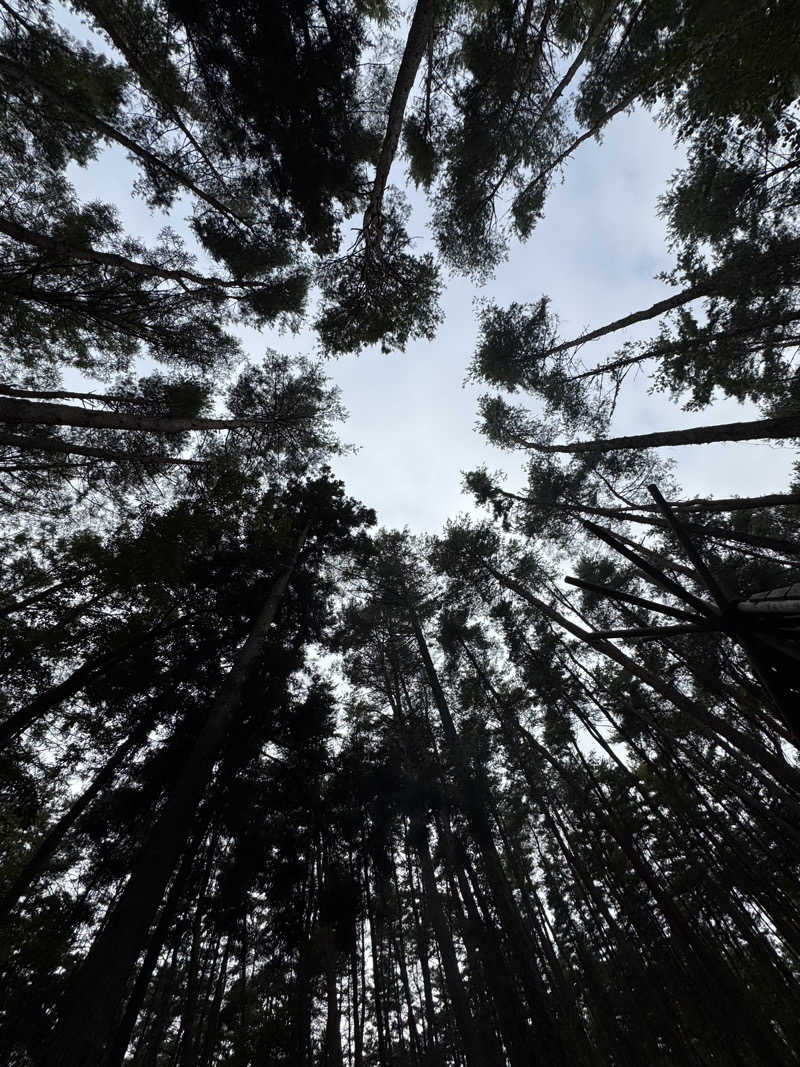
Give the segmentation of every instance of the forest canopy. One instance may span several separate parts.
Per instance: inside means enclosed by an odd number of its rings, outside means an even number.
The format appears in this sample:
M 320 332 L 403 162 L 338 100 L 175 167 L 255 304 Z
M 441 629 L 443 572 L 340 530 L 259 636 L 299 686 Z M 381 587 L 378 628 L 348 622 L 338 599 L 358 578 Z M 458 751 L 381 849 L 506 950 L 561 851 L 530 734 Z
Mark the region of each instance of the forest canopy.
M 794 447 L 800 438 L 800 112 L 798 0 L 423 0 L 398 7 L 378 0 L 0 0 L 0 1046 L 10 1067 L 752 1067 L 800 1064 L 800 478 L 739 496 L 736 483 L 686 491 L 667 452 L 727 443 L 747 465 L 752 441 Z M 463 360 L 487 461 L 463 473 L 463 509 L 438 530 L 393 529 L 335 473 L 346 444 L 346 395 L 330 379 L 330 361 L 398 360 L 423 343 L 432 366 L 449 337 L 443 298 L 456 281 L 475 288 L 474 351 Z M 557 184 L 568 186 L 575 158 L 631 113 L 651 115 L 682 155 L 656 206 L 667 237 L 660 299 L 570 330 L 556 296 L 503 301 L 491 281 L 516 246 L 535 246 Z M 671 414 L 667 430 L 635 420 L 643 382 Z M 520 467 L 516 483 L 491 467 L 498 448 Z M 149 214 L 151 237 L 129 226 L 131 203 Z M 85 196 L 88 171 L 100 176 L 103 198 Z M 389 456 L 382 476 L 390 484 L 403 457 Z

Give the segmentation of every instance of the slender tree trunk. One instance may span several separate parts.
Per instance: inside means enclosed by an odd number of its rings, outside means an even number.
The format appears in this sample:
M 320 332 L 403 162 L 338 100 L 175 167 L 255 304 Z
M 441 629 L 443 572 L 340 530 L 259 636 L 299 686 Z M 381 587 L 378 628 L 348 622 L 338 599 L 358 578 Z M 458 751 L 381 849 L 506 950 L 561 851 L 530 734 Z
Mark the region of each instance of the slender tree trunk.
M 341 1043 L 341 1016 L 338 993 L 338 976 L 337 955 L 333 929 L 327 928 L 324 935 L 325 949 L 326 1008 L 327 1010 L 322 1063 L 326 1067 L 343 1067 L 343 1057 Z
M 526 441 L 527 446 L 536 452 L 577 454 L 588 453 L 602 453 L 626 449 L 643 449 L 653 447 L 669 447 L 750 440 L 776 440 L 800 438 L 800 414 L 795 413 L 766 419 L 656 432 L 630 436 L 575 442 L 563 445 L 557 445 Z
M 204 824 L 196 832 L 184 853 L 177 871 L 169 888 L 156 925 L 150 938 L 145 954 L 126 1004 L 122 1020 L 116 1030 L 107 1059 L 107 1067 L 122 1067 L 131 1038 L 149 986 L 170 927 L 174 921 L 178 907 L 192 871 L 195 859 L 207 828 Z
M 144 466 L 180 466 L 194 468 L 201 468 L 207 466 L 206 461 L 166 456 L 146 455 L 139 455 L 82 445 L 57 438 L 37 435 L 22 435 L 0 432 L 0 445 L 5 445 L 23 451 L 27 451 L 86 456 L 90 458 L 117 463 L 136 464 Z
M 28 704 L 14 712 L 0 725 L 0 750 L 16 738 L 50 711 L 81 691 L 91 680 L 109 667 L 173 629 L 187 621 L 185 617 L 166 627 L 159 625 L 138 636 L 127 641 L 112 651 L 87 661 L 74 671 L 62 682 L 41 694 Z
M 433 993 L 429 962 L 429 942 L 424 903 L 424 895 L 420 893 L 422 912 L 418 905 L 416 884 L 413 875 L 412 861 L 413 851 L 411 845 L 408 826 L 405 828 L 405 848 L 407 875 L 412 912 L 414 919 L 415 940 L 417 948 L 417 955 L 422 976 L 425 1008 L 423 1015 L 426 1022 L 424 1030 L 427 1051 L 430 1057 L 435 1056 L 436 1044 L 436 1026 Z
M 239 651 L 164 808 L 138 856 L 131 877 L 67 991 L 50 1046 L 48 1067 L 93 1067 L 102 1062 L 130 976 L 169 879 L 196 818 L 196 812 L 221 747 L 237 711 L 244 686 L 263 651 L 267 635 L 277 613 L 308 532 L 307 526 L 298 538 L 289 563 L 278 575 L 244 645 Z
M 417 0 L 389 105 L 386 127 L 379 155 L 369 204 L 365 214 L 363 228 L 368 241 L 372 238 L 373 227 L 379 226 L 383 199 L 391 166 L 397 150 L 407 104 L 422 58 L 425 53 L 432 30 L 439 0 Z
M 518 991 L 513 987 L 494 926 L 486 923 L 478 910 L 463 858 L 463 849 L 458 849 L 445 812 L 442 819 L 443 844 L 447 852 L 448 861 L 454 872 L 466 911 L 465 939 L 474 939 L 481 961 L 481 969 L 485 975 L 486 997 L 494 1004 L 510 1067 L 528 1067 L 535 1059 L 532 1043 L 532 1037 Z M 495 1055 L 496 1062 L 502 1062 L 502 1057 Z
M 0 387 L 0 395 L 29 400 L 43 400 L 47 401 L 68 400 L 83 400 L 96 403 L 124 403 L 134 401 L 138 398 L 131 394 L 110 394 L 61 390 L 35 390 L 23 389 L 2 383 Z
M 708 283 L 690 287 L 670 297 L 656 302 L 647 308 L 639 310 L 603 326 L 587 332 L 569 340 L 548 348 L 541 356 L 550 356 L 609 335 L 632 325 L 658 317 L 667 312 L 684 306 L 710 293 L 712 288 Z M 607 365 L 606 370 L 620 365 L 623 361 L 617 361 L 613 364 Z M 634 357 L 634 361 L 639 362 L 642 357 Z
M 201 948 L 203 921 L 206 909 L 206 897 L 217 846 L 217 836 L 213 833 L 206 852 L 204 867 L 197 890 L 192 926 L 190 954 L 187 966 L 186 989 L 181 1018 L 182 1040 L 179 1050 L 179 1067 L 193 1067 L 196 1061 L 196 1043 L 200 1033 L 198 1014 L 198 1003 L 201 978 Z
M 718 541 L 721 540 L 782 553 L 786 555 L 800 555 L 800 546 L 792 541 L 767 535 L 755 534 L 730 528 L 691 521 L 687 521 L 681 516 L 683 527 L 692 533 Z M 598 509 L 593 509 L 595 513 L 605 511 L 608 516 L 619 520 L 666 530 L 670 527 L 664 520 L 648 515 L 641 515 L 621 509 Z
M 358 947 L 355 938 L 350 953 L 351 1008 L 353 1023 L 353 1059 L 354 1067 L 362 1067 L 363 1061 L 363 1042 L 361 1026 L 361 1015 L 359 1009 L 359 984 Z
M 637 311 L 596 329 L 580 335 L 568 341 L 558 343 L 538 354 L 539 358 L 555 354 L 611 334 L 642 321 L 646 321 L 683 306 L 703 296 L 713 296 L 725 291 L 729 284 L 729 270 L 723 267 L 710 275 L 705 282 L 688 288 L 645 309 Z M 793 261 L 797 256 L 800 249 L 800 241 L 794 239 L 783 243 L 783 257 Z M 776 253 L 772 250 L 759 256 L 758 264 L 760 268 L 768 270 L 774 266 Z M 607 370 L 628 361 L 619 361 L 605 366 Z
M 372 964 L 373 994 L 375 1013 L 375 1023 L 378 1040 L 379 1067 L 389 1067 L 389 1040 L 387 1014 L 384 1010 L 381 967 L 378 940 L 378 934 L 376 917 L 372 893 L 370 889 L 370 877 L 366 853 L 364 859 L 364 886 L 370 941 Z
M 429 845 L 427 827 L 419 821 L 413 831 L 413 842 L 419 857 L 426 905 L 439 948 L 447 991 L 452 1005 L 457 1030 L 468 1067 L 484 1067 L 479 1040 L 475 1029 L 457 960 L 451 934 L 437 887 Z
M 528 134 L 527 140 L 531 141 L 545 123 L 572 82 L 575 76 L 592 50 L 616 9 L 614 0 L 610 1 L 597 13 L 581 46 L 573 57 L 570 65 L 543 105 Z M 495 183 L 486 200 L 492 199 L 512 173 L 522 157 L 522 150 L 509 159 L 500 177 Z
M 411 621 L 427 679 L 437 707 L 455 771 L 465 815 L 472 835 L 480 851 L 487 877 L 491 883 L 494 900 L 507 940 L 507 947 L 523 984 L 539 1037 L 539 1049 L 552 1067 L 563 1062 L 563 1049 L 555 1032 L 543 985 L 533 963 L 535 948 L 529 932 L 522 920 L 494 842 L 488 817 L 481 796 L 481 787 L 470 780 L 460 742 L 444 691 L 441 685 L 416 613 L 412 611 Z
M 20 898 L 26 896 L 32 884 L 46 869 L 53 856 L 59 849 L 66 835 L 100 792 L 109 785 L 119 768 L 131 754 L 143 743 L 150 726 L 149 721 L 144 727 L 140 727 L 124 742 L 119 746 L 85 791 L 76 798 L 68 809 L 52 826 L 34 849 L 9 888 L 0 899 L 0 926 L 5 920 Z
M 682 515 L 683 523 L 690 531 L 710 537 L 791 554 L 800 554 L 800 548 L 789 540 L 691 521 L 691 510 L 698 510 L 731 512 L 784 505 L 789 506 L 800 506 L 800 494 L 775 494 L 759 498 L 747 498 L 715 501 L 711 500 L 670 504 L 682 512 L 690 511 L 689 521 Z M 655 506 L 630 506 L 618 508 L 571 504 L 558 501 L 549 501 L 530 498 L 496 489 L 495 494 L 519 503 L 549 511 L 580 515 L 591 515 L 666 529 L 667 525 L 662 519 L 636 513 L 658 510 Z
M 230 939 L 227 937 L 217 979 L 202 1048 L 199 1060 L 199 1067 L 211 1067 L 218 1040 L 220 1016 L 220 1011 L 226 984 L 230 946 Z
M 542 170 L 528 182 L 523 191 L 517 195 L 521 198 L 530 195 L 539 184 L 547 179 L 553 172 L 587 140 L 596 136 L 611 119 L 634 104 L 641 94 L 642 90 L 638 89 L 623 97 L 618 103 L 606 111 L 595 123 L 576 138 L 549 163 L 546 168 Z
M 170 103 L 159 90 L 158 82 L 154 80 L 154 70 L 148 69 L 147 60 L 143 60 L 141 54 L 137 54 L 136 42 L 131 42 L 124 33 L 124 26 L 114 19 L 114 10 L 91 0 L 82 0 L 82 8 L 91 12 L 93 18 L 108 36 L 114 46 L 124 57 L 129 67 L 135 72 L 140 83 L 160 111 L 164 109 L 204 162 L 213 176 L 220 186 L 224 185 L 224 180 L 180 114 L 180 105 Z M 186 97 L 181 89 L 181 95 L 187 104 Z M 120 9 L 121 14 L 126 9 Z
M 204 431 L 263 426 L 270 420 L 263 418 L 236 418 L 224 419 L 161 417 L 89 409 L 62 404 L 39 402 L 8 397 L 0 397 L 0 423 L 60 426 L 169 434 L 178 434 L 190 431 Z
M 787 506 L 800 507 L 800 493 L 788 493 L 786 494 L 769 494 L 755 497 L 713 498 L 706 499 L 700 498 L 684 501 L 669 502 L 668 506 L 674 510 L 692 510 L 732 512 L 742 510 L 751 510 Z M 652 504 L 642 504 L 620 509 L 623 513 L 628 510 L 641 511 L 659 511 L 658 505 Z
M 147 1026 L 143 1028 L 139 1038 L 133 1060 L 134 1067 L 152 1067 L 158 1055 L 167 1021 L 167 1014 L 175 993 L 177 966 L 179 946 L 176 944 L 172 952 L 169 965 L 164 967 L 156 989 L 153 994 L 153 1009 Z
M 522 584 L 500 572 L 485 560 L 477 561 L 502 585 L 539 609 L 545 616 L 582 640 L 591 639 L 591 647 L 602 652 L 666 699 L 686 715 L 705 736 L 722 737 L 742 753 L 749 756 L 778 782 L 784 785 L 793 793 L 800 793 L 800 771 L 776 757 L 756 741 L 724 719 L 711 715 L 695 701 L 685 696 L 674 686 L 636 662 L 609 641 L 593 639 L 591 633 L 582 629 L 527 590 Z
M 8 56 L 1 56 L 0 61 L 0 70 L 4 70 L 14 79 L 32 84 L 47 97 L 55 101 L 59 108 L 72 113 L 74 122 L 94 128 L 101 137 L 119 144 L 147 165 L 162 171 L 215 210 L 237 222 L 246 224 L 246 220 L 232 210 L 217 197 L 198 186 L 191 177 L 150 151 L 105 120 L 66 99 L 60 86 L 50 84 L 43 78 L 33 76 L 31 72 Z
M 105 252 L 86 245 L 79 245 L 32 230 L 9 218 L 0 216 L 0 232 L 16 241 L 38 248 L 63 262 L 91 262 L 105 267 L 109 266 L 124 270 L 131 274 L 147 278 L 157 277 L 178 282 L 191 282 L 210 288 L 245 287 L 247 283 L 240 283 L 220 278 L 204 276 L 185 269 L 171 269 L 152 264 L 135 261 L 117 253 Z M 7 395 L 24 395 L 16 392 Z
M 416 1021 L 416 1012 L 414 1007 L 408 971 L 402 913 L 402 905 L 396 859 L 392 855 L 392 868 L 397 909 L 398 931 L 396 938 L 396 953 L 406 1006 L 407 1020 L 414 1064 L 420 1064 L 422 1057 L 422 1047 Z

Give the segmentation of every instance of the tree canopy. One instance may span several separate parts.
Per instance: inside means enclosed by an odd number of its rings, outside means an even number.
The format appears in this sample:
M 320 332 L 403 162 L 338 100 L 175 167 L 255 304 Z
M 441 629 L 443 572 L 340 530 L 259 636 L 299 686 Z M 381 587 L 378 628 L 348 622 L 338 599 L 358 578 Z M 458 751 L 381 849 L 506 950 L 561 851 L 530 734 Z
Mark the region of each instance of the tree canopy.
M 0 2 L 0 987 L 0 1059 L 13 1067 L 745 1067 L 800 1064 L 800 538 L 800 482 L 742 497 L 729 485 L 687 494 L 662 448 L 800 440 L 796 363 L 799 309 L 797 3 L 641 0 L 421 0 L 402 9 L 374 0 Z M 537 293 L 505 305 L 481 299 L 469 379 L 486 388 L 477 412 L 484 441 L 523 459 L 523 485 L 512 485 L 486 463 L 463 474 L 471 510 L 424 534 L 389 527 L 337 477 L 347 399 L 325 373 L 330 356 L 384 359 L 413 343 L 442 341 L 441 295 L 455 274 L 486 284 L 515 241 L 535 240 L 551 188 L 583 145 L 632 108 L 648 109 L 686 153 L 659 202 L 673 260 L 662 300 L 576 332 L 561 330 L 557 301 Z M 675 404 L 669 429 L 621 423 L 636 375 Z M 317 354 L 286 356 L 262 337 L 269 327 L 313 334 Z M 162 227 L 155 240 L 126 231 L 129 197 L 139 198 Z M 102 200 L 81 197 L 81 167 L 108 175 Z M 428 208 L 422 235 L 402 187 L 411 182 Z M 736 422 L 714 411 L 720 397 L 750 405 Z M 681 410 L 709 409 L 701 425 L 681 419 Z

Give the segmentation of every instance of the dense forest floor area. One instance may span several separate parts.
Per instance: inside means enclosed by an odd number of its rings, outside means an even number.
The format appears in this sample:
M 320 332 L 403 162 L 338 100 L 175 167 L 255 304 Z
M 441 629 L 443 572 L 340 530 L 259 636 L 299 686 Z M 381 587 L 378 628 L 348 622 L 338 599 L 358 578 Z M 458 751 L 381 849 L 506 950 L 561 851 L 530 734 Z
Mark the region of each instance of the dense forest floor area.
M 797 71 L 800 0 L 422 0 L 397 7 L 383 0 L 0 0 L 0 1062 L 17 1067 L 745 1067 L 800 1065 L 800 473 L 785 474 L 800 436 L 800 114 Z M 334 357 L 358 373 L 422 345 L 433 370 L 447 340 L 446 295 L 455 284 L 474 297 L 474 350 L 460 369 L 474 393 L 481 462 L 463 473 L 463 507 L 438 531 L 390 527 L 342 481 L 348 396 L 330 378 Z M 666 242 L 656 298 L 584 322 L 578 278 L 571 313 L 545 293 L 507 301 L 493 281 L 522 244 L 535 251 L 552 192 L 615 123 L 649 114 L 681 159 L 657 202 Z M 725 444 L 730 482 L 685 487 L 675 455 L 697 455 Z M 404 456 L 385 450 L 379 477 L 384 498 L 402 476 Z M 648 423 L 644 398 L 656 398 L 666 423 Z M 377 420 L 393 401 L 389 387 L 374 402 Z M 447 434 L 448 394 L 434 395 Z

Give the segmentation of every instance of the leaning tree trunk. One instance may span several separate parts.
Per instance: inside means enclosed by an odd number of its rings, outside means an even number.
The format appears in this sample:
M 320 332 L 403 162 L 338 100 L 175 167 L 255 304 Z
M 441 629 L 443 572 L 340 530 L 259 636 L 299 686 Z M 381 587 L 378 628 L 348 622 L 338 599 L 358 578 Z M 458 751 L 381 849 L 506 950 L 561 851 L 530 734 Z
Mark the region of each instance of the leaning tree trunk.
M 35 231 L 7 217 L 0 216 L 0 232 L 16 241 L 35 247 L 59 260 L 95 263 L 99 266 L 119 268 L 138 276 L 148 278 L 158 277 L 179 282 L 189 282 L 208 287 L 229 287 L 234 284 L 225 279 L 203 276 L 187 270 L 171 269 L 130 259 L 117 253 L 106 252 L 83 244 L 76 244 Z
M 122 431 L 139 431 L 164 434 L 176 434 L 192 431 L 203 431 L 262 426 L 268 421 L 264 418 L 252 417 L 221 419 L 170 417 L 157 417 L 137 414 L 87 409 L 70 405 L 0 396 L 0 423 L 16 425 L 25 424 L 55 426 L 68 426 L 95 429 L 108 429 Z
M 370 200 L 365 214 L 363 226 L 367 240 L 371 238 L 374 227 L 379 225 L 384 194 L 390 170 L 397 150 L 408 100 L 424 53 L 432 31 L 438 0 L 418 0 L 413 15 L 403 54 L 390 101 L 386 127 L 377 164 Z
M 104 1067 L 122 1067 L 128 1047 L 160 954 L 173 921 L 194 865 L 196 857 L 206 831 L 204 823 L 195 833 L 184 853 L 175 876 L 172 881 L 156 925 L 152 933 L 142 962 L 140 966 L 120 1024 L 117 1028 Z
M 484 1063 L 479 1039 L 469 1007 L 467 995 L 458 965 L 451 931 L 444 911 L 436 882 L 432 859 L 429 848 L 427 827 L 421 820 L 417 820 L 412 831 L 412 838 L 420 863 L 425 903 L 440 951 L 445 986 L 452 1006 L 457 1030 L 460 1036 L 467 1067 L 483 1067 Z
M 21 435 L 1 432 L 0 437 L 0 444 L 25 452 L 29 451 L 84 456 L 109 462 L 151 465 L 181 466 L 198 468 L 207 466 L 206 461 L 179 457 L 130 454 L 115 450 L 94 447 L 75 443 L 57 438 L 40 435 Z
M 0 750 L 7 745 L 50 711 L 81 691 L 89 682 L 119 661 L 184 623 L 188 620 L 184 617 L 167 626 L 157 625 L 144 633 L 128 640 L 114 650 L 86 661 L 66 678 L 11 714 L 0 726 Z
M 216 211 L 238 222 L 247 224 L 245 219 L 213 194 L 197 185 L 190 175 L 172 165 L 98 115 L 88 111 L 64 95 L 62 87 L 34 74 L 20 63 L 6 55 L 0 57 L 0 71 L 4 71 L 12 79 L 33 85 L 44 96 L 55 102 L 56 106 L 71 116 L 72 123 L 80 127 L 87 126 L 94 129 L 103 139 L 115 142 L 140 159 L 143 165 L 163 172 Z
M 551 620 L 583 641 L 590 640 L 592 649 L 601 652 L 667 700 L 691 721 L 701 734 L 718 742 L 722 739 L 763 769 L 792 794 L 800 794 L 800 771 L 779 757 L 772 754 L 764 746 L 724 718 L 713 715 L 697 702 L 686 696 L 659 675 L 647 669 L 608 640 L 594 638 L 591 632 L 584 630 L 540 599 L 529 592 L 521 583 L 499 571 L 486 560 L 476 560 L 476 565 L 481 566 L 504 587 L 524 599 Z
M 553 1067 L 564 1062 L 564 1051 L 548 1005 L 546 993 L 535 960 L 535 946 L 529 930 L 523 921 L 496 847 L 483 800 L 468 771 L 461 744 L 448 704 L 416 613 L 412 611 L 411 621 L 426 676 L 440 717 L 470 832 L 478 848 L 506 939 L 507 949 L 523 987 L 535 1025 L 538 1045 L 542 1060 Z
M 161 814 L 139 853 L 131 876 L 66 992 L 59 1019 L 42 1062 L 49 1067 L 96 1067 L 103 1062 L 108 1045 L 113 1036 L 125 990 L 178 859 L 192 831 L 197 808 L 239 705 L 244 687 L 264 648 L 267 636 L 283 598 L 308 533 L 307 525 L 297 540 L 290 560 L 276 579 L 248 637 L 238 653 Z
M 152 718 L 148 717 L 147 723 L 140 724 L 127 740 L 120 745 L 98 773 L 85 791 L 79 795 L 68 809 L 53 825 L 35 848 L 10 886 L 0 899 L 0 924 L 4 921 L 19 899 L 27 894 L 32 884 L 47 868 L 54 854 L 58 851 L 65 837 L 94 799 L 113 779 L 118 769 L 132 752 L 142 744 L 152 724 Z
M 726 291 L 730 285 L 729 270 L 723 267 L 710 275 L 706 281 L 690 287 L 647 308 L 639 310 L 603 326 L 582 334 L 570 340 L 558 343 L 537 354 L 539 358 L 556 354 L 611 334 L 635 324 L 657 317 L 669 311 L 674 310 L 704 296 L 715 296 Z M 790 262 L 796 258 L 800 249 L 800 240 L 790 240 L 784 244 L 784 255 L 788 255 Z M 772 250 L 761 255 L 757 263 L 768 270 L 773 267 L 776 253 Z M 605 367 L 622 365 L 623 361 Z
M 561 445 L 542 443 L 528 440 L 524 442 L 532 450 L 544 453 L 567 453 L 571 454 L 602 453 L 627 449 L 638 450 L 653 447 L 683 446 L 719 442 L 800 438 L 800 413 L 796 413 L 746 422 L 739 422 L 603 439 L 573 442 Z

